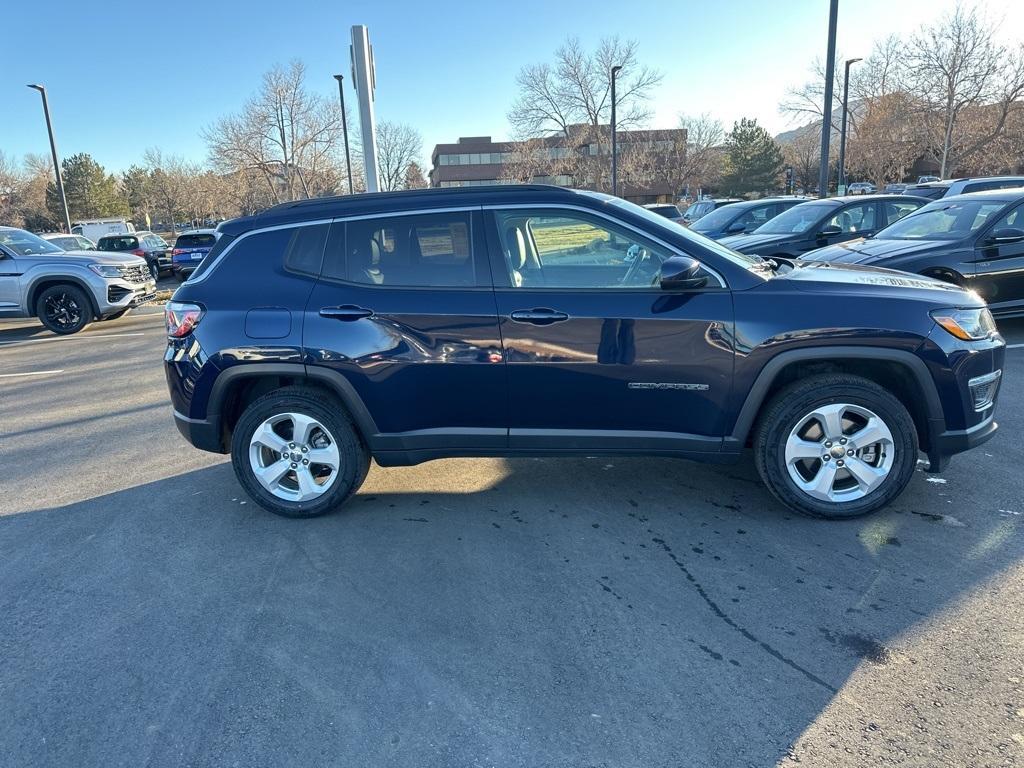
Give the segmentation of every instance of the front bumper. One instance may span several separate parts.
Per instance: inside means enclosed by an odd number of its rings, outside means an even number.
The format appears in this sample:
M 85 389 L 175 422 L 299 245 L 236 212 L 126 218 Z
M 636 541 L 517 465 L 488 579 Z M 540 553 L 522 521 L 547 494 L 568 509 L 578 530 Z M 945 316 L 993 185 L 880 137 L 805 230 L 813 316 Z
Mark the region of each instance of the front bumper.
M 934 448 L 928 452 L 929 463 L 928 472 L 942 472 L 953 455 L 969 450 L 983 444 L 992 438 L 998 430 L 998 423 L 994 420 L 994 412 L 981 422 L 967 429 L 961 430 L 948 430 L 940 433 L 934 439 Z
M 102 294 L 96 296 L 99 313 L 100 317 L 110 315 L 128 309 L 136 307 L 153 300 L 156 295 L 156 283 L 152 280 L 148 280 L 142 283 L 134 283 L 121 279 L 109 279 L 104 282 Z

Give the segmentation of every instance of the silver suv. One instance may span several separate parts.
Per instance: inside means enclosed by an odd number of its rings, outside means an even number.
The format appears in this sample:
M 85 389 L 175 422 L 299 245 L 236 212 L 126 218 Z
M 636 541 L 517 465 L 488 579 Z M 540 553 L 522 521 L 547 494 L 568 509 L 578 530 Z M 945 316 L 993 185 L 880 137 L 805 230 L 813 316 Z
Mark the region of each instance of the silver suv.
M 76 333 L 94 319 L 106 320 L 120 317 L 130 309 L 155 298 L 155 283 L 144 259 L 130 254 L 89 251 L 65 251 L 51 243 L 24 230 L 0 226 L 0 317 L 36 317 L 50 330 L 59 334 Z

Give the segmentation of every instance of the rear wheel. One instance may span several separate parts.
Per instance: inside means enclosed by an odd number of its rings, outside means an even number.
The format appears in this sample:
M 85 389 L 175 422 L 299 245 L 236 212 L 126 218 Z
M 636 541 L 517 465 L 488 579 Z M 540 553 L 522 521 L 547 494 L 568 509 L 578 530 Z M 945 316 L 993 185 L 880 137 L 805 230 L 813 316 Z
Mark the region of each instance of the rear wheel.
M 854 375 L 824 374 L 797 381 L 778 393 L 763 413 L 754 442 L 756 466 L 767 487 L 780 501 L 796 511 L 820 518 L 847 518 L 867 514 L 889 503 L 904 490 L 912 477 L 918 454 L 917 432 L 913 420 L 901 402 L 874 382 Z
M 158 281 L 160 273 L 159 266 L 157 261 L 148 261 L 147 264 L 151 275 L 154 281 Z
M 56 285 L 45 289 L 39 296 L 36 303 L 36 315 L 46 328 L 55 333 L 64 335 L 76 333 L 86 327 L 92 318 L 92 309 L 88 298 L 83 290 L 73 285 Z
M 313 517 L 335 510 L 363 483 L 369 466 L 369 454 L 342 406 L 335 400 L 317 390 L 300 387 L 287 387 L 269 394 L 252 403 L 242 414 L 232 436 L 232 463 L 237 477 L 250 496 L 268 511 L 287 517 Z

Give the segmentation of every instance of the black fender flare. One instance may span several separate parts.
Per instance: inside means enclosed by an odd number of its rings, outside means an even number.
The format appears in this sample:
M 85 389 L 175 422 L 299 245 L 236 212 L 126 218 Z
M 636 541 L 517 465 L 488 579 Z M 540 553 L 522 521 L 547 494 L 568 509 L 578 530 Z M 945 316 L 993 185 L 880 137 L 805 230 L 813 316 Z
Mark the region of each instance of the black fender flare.
M 224 397 L 230 385 L 242 379 L 270 376 L 286 376 L 304 380 L 322 385 L 336 395 L 351 415 L 365 440 L 370 445 L 378 431 L 372 416 L 353 386 L 341 373 L 330 369 L 298 363 L 253 363 L 228 367 L 218 374 L 212 386 L 207 408 L 207 421 L 220 422 Z
M 65 283 L 74 285 L 84 292 L 89 302 L 94 318 L 99 317 L 99 309 L 93 293 L 93 289 L 83 280 L 73 275 L 39 275 L 30 283 L 26 292 L 26 309 L 29 316 L 36 317 L 35 306 L 40 283 L 64 284 Z
M 864 359 L 889 361 L 902 365 L 913 375 L 923 395 L 929 436 L 932 440 L 945 429 L 945 421 L 938 391 L 925 363 L 918 357 L 909 351 L 872 347 L 846 346 L 827 346 L 784 351 L 777 354 L 766 363 L 757 376 L 738 414 L 731 434 L 726 436 L 724 450 L 737 452 L 742 450 L 772 384 L 782 370 L 793 362 L 851 360 Z

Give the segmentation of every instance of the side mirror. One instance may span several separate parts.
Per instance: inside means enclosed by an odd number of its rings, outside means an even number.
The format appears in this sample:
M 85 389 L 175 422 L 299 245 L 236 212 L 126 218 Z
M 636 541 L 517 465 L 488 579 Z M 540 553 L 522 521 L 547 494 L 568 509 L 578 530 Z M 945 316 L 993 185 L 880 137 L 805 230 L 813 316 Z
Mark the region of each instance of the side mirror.
M 819 233 L 818 236 L 824 238 L 835 236 L 842 234 L 842 230 L 839 226 L 835 225 L 831 225 L 823 228 Z
M 672 256 L 662 264 L 660 272 L 660 287 L 665 290 L 696 289 L 704 287 L 708 281 L 707 275 L 700 274 L 702 267 L 699 261 L 687 256 Z
M 1005 227 L 994 230 L 985 243 L 994 245 L 1006 244 L 1024 241 L 1024 229 Z
M 746 230 L 746 226 L 741 222 L 738 221 L 731 224 L 726 230 L 726 234 L 735 234 L 742 233 Z

